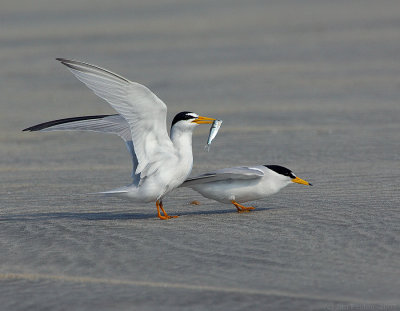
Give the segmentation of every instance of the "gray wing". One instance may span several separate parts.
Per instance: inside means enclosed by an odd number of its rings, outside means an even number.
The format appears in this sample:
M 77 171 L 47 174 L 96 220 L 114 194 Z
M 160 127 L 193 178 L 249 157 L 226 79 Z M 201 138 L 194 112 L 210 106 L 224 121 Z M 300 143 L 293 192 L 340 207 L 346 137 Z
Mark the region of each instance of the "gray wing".
M 194 185 L 202 184 L 212 182 L 226 180 L 252 179 L 256 179 L 260 178 L 264 176 L 264 172 L 260 169 L 255 167 L 233 167 L 231 168 L 226 168 L 214 171 L 209 172 L 193 177 L 189 178 L 183 183 L 182 183 L 180 187 L 190 187 Z
M 22 131 L 89 131 L 112 134 L 116 134 L 123 139 L 131 156 L 133 168 L 132 175 L 133 183 L 137 185 L 140 179 L 140 174 L 135 174 L 138 163 L 137 157 L 134 148 L 129 124 L 120 114 L 115 114 L 113 115 L 103 115 L 87 116 L 68 118 L 55 120 L 35 125 L 25 129 Z
M 79 61 L 58 58 L 56 59 L 66 66 L 74 75 L 97 95 L 107 101 L 129 124 L 135 151 L 138 162 L 136 169 L 136 173 L 141 173 L 142 177 L 148 176 L 154 173 L 158 168 L 159 161 L 157 161 L 160 157 L 162 158 L 161 152 L 169 156 L 175 154 L 175 149 L 167 131 L 166 124 L 167 108 L 163 101 L 159 98 L 145 86 L 131 81 L 119 75 L 100 67 Z
M 115 134 L 121 137 L 125 141 L 132 141 L 129 124 L 122 116 L 118 114 L 112 115 L 101 115 L 87 116 L 68 118 L 56 120 L 51 121 L 43 123 L 25 129 L 22 131 L 58 131 L 62 130 L 73 131 L 91 131 L 104 133 Z

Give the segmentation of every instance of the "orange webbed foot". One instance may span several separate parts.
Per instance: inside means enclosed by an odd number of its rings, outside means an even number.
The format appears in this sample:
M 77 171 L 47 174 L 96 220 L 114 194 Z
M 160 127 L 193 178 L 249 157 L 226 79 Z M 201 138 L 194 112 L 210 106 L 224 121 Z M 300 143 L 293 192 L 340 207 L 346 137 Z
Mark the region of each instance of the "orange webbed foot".
M 230 202 L 237 208 L 237 212 L 239 213 L 248 212 L 255 209 L 255 207 L 250 207 L 252 206 L 248 207 L 244 206 L 233 200 Z
M 158 216 L 161 220 L 165 220 L 173 218 L 176 218 L 180 216 L 171 216 L 167 214 L 163 207 L 162 201 L 157 200 L 156 203 L 157 208 Z M 161 208 L 161 210 L 164 215 L 161 215 L 160 210 Z

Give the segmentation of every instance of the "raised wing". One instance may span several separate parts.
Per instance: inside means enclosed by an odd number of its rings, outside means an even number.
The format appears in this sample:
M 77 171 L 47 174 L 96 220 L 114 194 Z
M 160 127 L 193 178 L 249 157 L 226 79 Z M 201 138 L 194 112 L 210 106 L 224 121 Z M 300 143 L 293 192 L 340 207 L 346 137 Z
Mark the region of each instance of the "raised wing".
M 234 167 L 230 168 L 227 168 L 205 173 L 194 177 L 189 178 L 183 183 L 182 183 L 180 187 L 190 187 L 195 185 L 224 180 L 252 179 L 256 179 L 260 178 L 264 176 L 264 172 L 258 168 L 252 167 Z
M 167 107 L 159 98 L 146 87 L 140 84 L 131 81 L 107 70 L 93 65 L 77 61 L 57 58 L 58 61 L 67 66 L 70 71 L 81 81 L 87 85 L 94 93 L 108 102 L 129 124 L 133 143 L 138 162 L 137 168 L 135 173 L 144 177 L 151 174 L 155 169 L 151 167 L 160 157 L 162 153 L 171 156 L 174 152 L 173 145 L 168 135 L 166 125 L 166 117 Z

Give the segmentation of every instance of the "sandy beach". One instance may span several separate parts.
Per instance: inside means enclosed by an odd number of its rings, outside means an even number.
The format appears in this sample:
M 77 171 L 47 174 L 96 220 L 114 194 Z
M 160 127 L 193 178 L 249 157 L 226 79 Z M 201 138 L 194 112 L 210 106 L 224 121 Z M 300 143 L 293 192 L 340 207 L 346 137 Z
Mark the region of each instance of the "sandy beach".
M 48 0 L 22 1 L 4 0 L 0 6 L 0 306 L 8 310 L 400 310 L 400 191 L 400 1 L 191 1 L 72 1 L 56 3 Z M 257 208 L 252 212 L 239 214 L 234 207 L 206 199 L 190 189 L 177 189 L 163 201 L 167 212 L 181 217 L 164 222 L 157 218 L 155 204 L 138 204 L 116 198 L 87 194 L 130 184 L 131 164 L 123 142 L 116 136 L 73 132 L 27 133 L 21 129 L 46 121 L 76 116 L 115 113 L 109 105 L 96 96 L 56 60 L 56 56 L 77 59 L 104 67 L 147 86 L 168 105 L 168 125 L 176 113 L 186 110 L 225 120 L 208 153 L 204 151 L 209 126 L 198 127 L 193 136 L 194 165 L 192 175 L 223 167 L 258 164 L 279 164 L 287 167 L 315 186 L 290 185 L 277 194 L 250 204 Z M 194 200 L 200 201 L 200 205 L 188 204 Z

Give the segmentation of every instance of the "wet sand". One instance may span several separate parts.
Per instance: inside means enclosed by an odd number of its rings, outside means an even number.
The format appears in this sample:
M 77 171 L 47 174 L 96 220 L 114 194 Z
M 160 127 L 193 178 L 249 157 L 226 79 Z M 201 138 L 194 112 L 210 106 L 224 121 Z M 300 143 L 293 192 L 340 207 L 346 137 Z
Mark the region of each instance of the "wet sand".
M 21 3 L 6 0 L 0 7 L 0 61 L 0 302 L 5 310 L 349 310 L 400 310 L 400 272 L 399 187 L 400 133 L 400 1 L 243 1 L 144 1 L 82 2 L 74 0 L 58 4 L 44 0 Z M 204 126 L 195 131 L 193 145 L 195 157 L 193 174 L 224 167 L 253 164 L 279 164 L 290 168 L 300 177 L 313 183 L 314 187 L 290 185 L 277 194 L 250 204 L 257 207 L 253 213 L 237 214 L 234 207 L 205 199 L 191 189 L 178 189 L 163 202 L 168 213 L 181 216 L 170 221 L 159 221 L 154 204 L 136 204 L 123 200 L 86 194 L 128 184 L 130 180 L 130 159 L 119 137 L 90 133 L 25 133 L 23 128 L 48 120 L 83 115 L 113 113 L 112 109 L 98 98 L 56 61 L 55 57 L 74 58 L 102 66 L 149 87 L 167 104 L 169 121 L 179 111 L 187 110 L 222 119 L 224 123 L 208 154 L 203 149 L 209 128 Z M 192 200 L 200 201 L 201 205 L 189 205 Z

